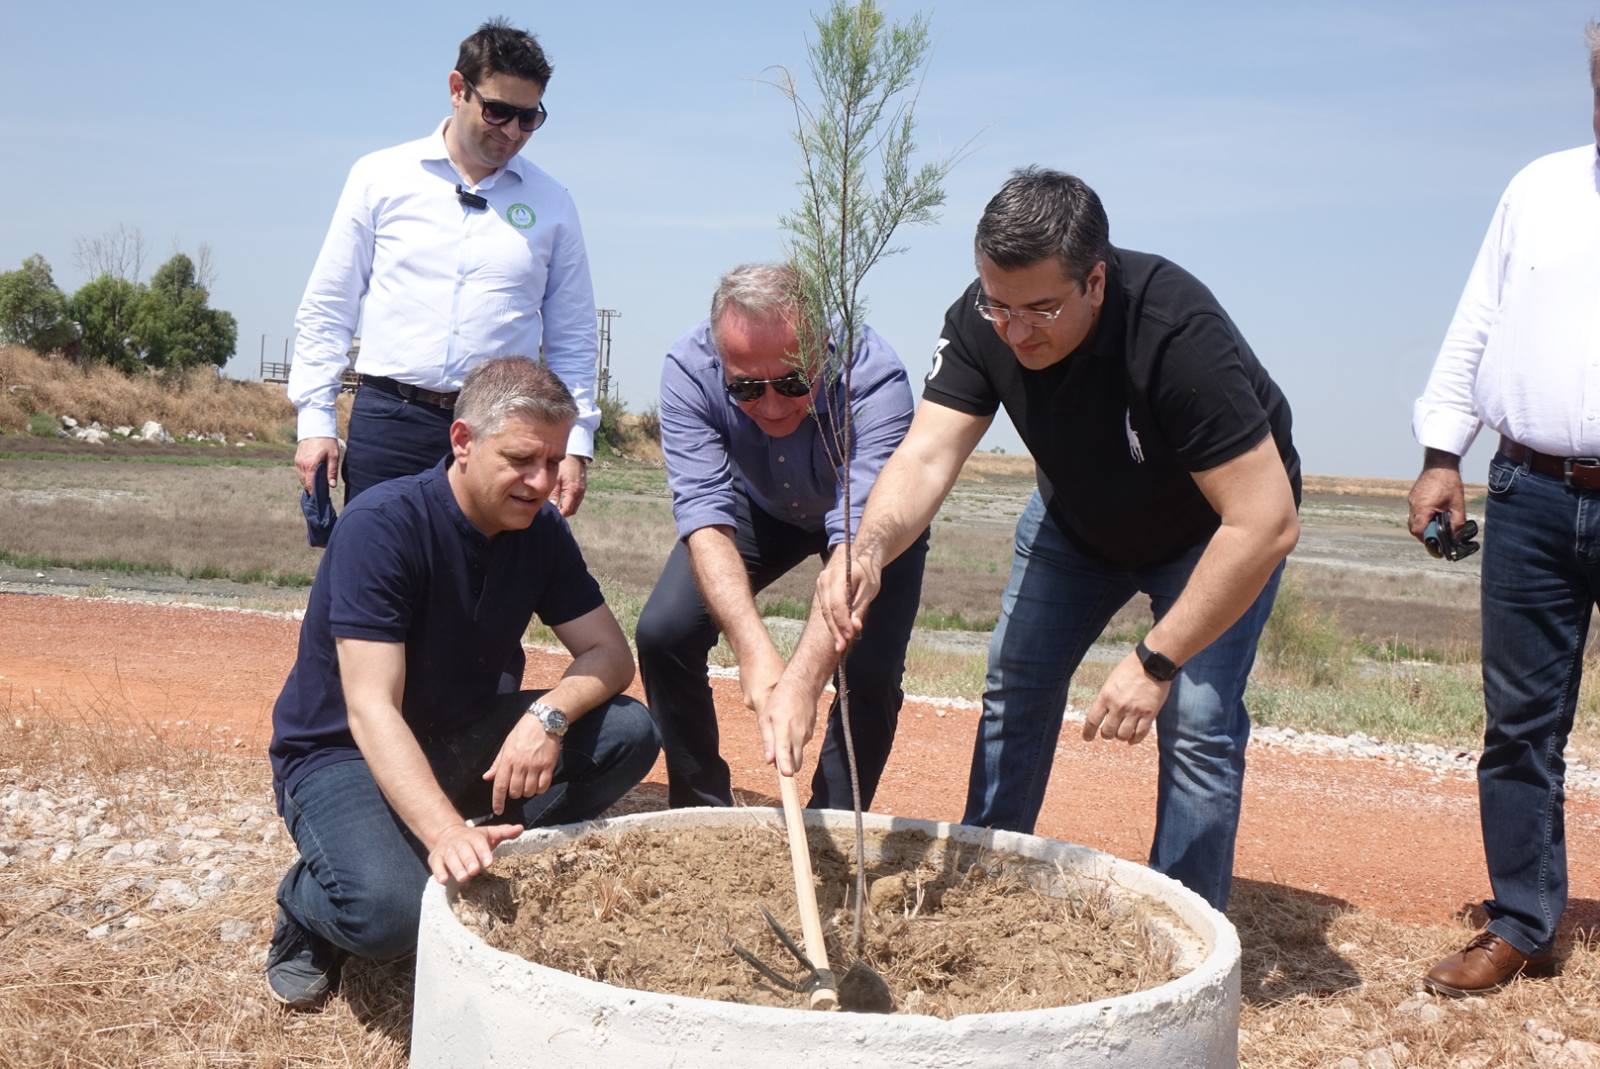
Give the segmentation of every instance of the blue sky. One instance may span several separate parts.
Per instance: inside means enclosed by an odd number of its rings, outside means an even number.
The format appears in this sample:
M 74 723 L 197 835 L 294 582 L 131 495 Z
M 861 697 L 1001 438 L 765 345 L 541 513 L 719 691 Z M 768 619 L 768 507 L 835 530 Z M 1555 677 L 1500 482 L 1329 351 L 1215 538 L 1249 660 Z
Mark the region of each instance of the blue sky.
M 984 203 L 1014 167 L 1034 162 L 1079 173 L 1103 196 L 1115 244 L 1161 253 L 1190 269 L 1215 291 L 1290 399 L 1306 469 L 1312 473 L 1411 477 L 1419 463 L 1408 420 L 1499 193 L 1513 173 L 1536 156 L 1592 140 L 1583 24 L 1600 9 L 1577 3 L 995 3 L 885 3 L 891 16 L 930 15 L 933 47 L 918 110 L 920 142 L 931 156 L 968 148 L 949 180 L 941 222 L 903 233 L 908 250 L 869 279 L 870 320 L 921 378 L 947 307 L 972 276 L 970 233 Z M 157 264 L 174 249 L 210 243 L 218 273 L 212 301 L 239 319 L 239 353 L 228 372 L 253 377 L 260 345 L 279 355 L 346 171 L 359 154 L 425 134 L 447 111 L 446 81 L 460 37 L 498 13 L 538 33 L 556 69 L 546 99 L 552 117 L 525 152 L 571 188 L 583 215 L 599 303 L 623 312 L 614 326 L 613 374 L 635 410 L 653 401 L 661 353 L 702 316 L 717 275 L 732 265 L 781 255 L 780 214 L 794 206 L 797 169 L 783 98 L 762 81 L 775 63 L 802 71 L 813 5 L 716 2 L 543 4 L 473 10 L 456 5 L 290 3 L 268 5 L 7 4 L 0 11 L 0 271 L 42 252 L 68 291 L 86 281 L 73 262 L 73 241 L 124 224 L 142 229 Z M 1015 433 L 1002 426 L 985 443 L 1019 452 Z M 1479 479 L 1488 451 L 1479 443 L 1468 472 Z

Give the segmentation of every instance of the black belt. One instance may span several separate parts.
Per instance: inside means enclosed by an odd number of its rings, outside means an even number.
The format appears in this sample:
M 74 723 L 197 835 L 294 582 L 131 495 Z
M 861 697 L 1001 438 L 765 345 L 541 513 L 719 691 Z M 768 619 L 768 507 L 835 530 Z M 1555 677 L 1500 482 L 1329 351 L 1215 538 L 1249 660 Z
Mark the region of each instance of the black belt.
M 437 392 L 394 380 L 384 376 L 362 375 L 359 378 L 361 387 L 369 387 L 386 394 L 403 400 L 419 402 L 445 410 L 453 410 L 460 391 L 445 393 Z
M 1559 457 L 1541 453 L 1503 436 L 1500 440 L 1500 453 L 1515 463 L 1524 464 L 1531 470 L 1540 474 L 1560 479 L 1569 486 L 1584 490 L 1600 490 L 1600 457 Z

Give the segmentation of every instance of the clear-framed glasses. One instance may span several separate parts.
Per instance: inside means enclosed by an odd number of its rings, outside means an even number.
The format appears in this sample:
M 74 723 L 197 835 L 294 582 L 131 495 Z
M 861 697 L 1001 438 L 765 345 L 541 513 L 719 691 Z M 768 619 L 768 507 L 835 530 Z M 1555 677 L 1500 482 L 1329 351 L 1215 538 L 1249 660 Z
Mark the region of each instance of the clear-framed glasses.
M 1004 324 L 1013 321 L 1031 326 L 1041 327 L 1054 321 L 1063 313 L 1064 303 L 1049 311 L 1026 309 L 1013 309 L 988 303 L 981 296 L 976 299 L 974 307 L 978 314 L 986 320 L 999 324 Z
M 463 80 L 468 91 L 478 96 L 484 121 L 491 126 L 503 126 L 515 119 L 521 131 L 530 133 L 540 128 L 548 117 L 548 113 L 542 102 L 532 108 L 522 108 L 510 103 L 485 97 L 470 80 Z

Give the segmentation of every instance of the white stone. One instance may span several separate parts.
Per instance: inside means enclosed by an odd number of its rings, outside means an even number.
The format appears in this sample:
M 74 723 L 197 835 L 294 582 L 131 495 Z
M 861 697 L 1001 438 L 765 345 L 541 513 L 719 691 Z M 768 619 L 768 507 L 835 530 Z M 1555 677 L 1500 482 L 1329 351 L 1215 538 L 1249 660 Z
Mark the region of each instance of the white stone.
M 1362 1064 L 1368 1069 L 1396 1069 L 1397 1063 L 1389 1048 L 1383 1047 L 1367 1051 L 1364 1056 Z
M 73 853 L 73 844 L 64 842 L 55 845 L 50 855 L 50 863 L 55 864 L 60 863 L 65 861 L 71 857 Z
M 78 439 L 87 443 L 96 445 L 104 443 L 109 440 L 109 435 L 97 427 L 92 427 L 85 429 L 81 429 L 75 434 Z
M 60 421 L 63 427 L 69 430 L 76 429 L 79 425 L 77 420 L 70 416 L 61 416 Z
M 1026 1066 L 1120 1069 L 1157 1066 L 1208 1069 L 1237 1066 L 1240 983 L 1238 935 L 1230 923 L 1190 890 L 1146 868 L 1073 844 L 1007 832 L 868 814 L 865 822 L 872 831 L 913 831 L 1059 865 L 1062 880 L 1107 882 L 1134 899 L 1160 903 L 1178 919 L 1167 931 L 1180 953 L 1177 978 L 1148 990 L 1080 1005 L 943 1019 L 920 1015 L 839 1014 L 729 1003 L 619 988 L 551 969 L 489 947 L 460 923 L 450 907 L 457 888 L 429 881 L 423 897 L 416 966 L 411 1069 L 527 1064 L 529 1050 L 552 1064 L 593 1065 L 600 1050 L 606 1065 L 784 1069 L 861 1066 L 901 1069 L 947 1065 L 975 1069 Z M 649 812 L 600 823 L 614 832 L 782 824 L 778 810 L 719 810 Z M 496 851 L 503 855 L 558 848 L 595 825 L 534 829 Z M 843 845 L 854 835 L 851 814 L 809 811 L 806 822 L 826 829 Z
M 119 425 L 112 428 L 112 433 L 118 437 L 127 438 L 132 434 L 133 428 L 127 425 Z
M 137 436 L 144 440 L 152 442 L 169 443 L 173 441 L 172 437 L 167 431 L 162 424 L 153 420 L 144 422 Z
M 100 940 L 106 938 L 110 933 L 110 925 L 106 923 L 102 923 L 91 928 L 86 932 L 86 936 L 89 940 L 94 941 Z
M 151 904 L 151 908 L 169 910 L 190 908 L 200 903 L 200 895 L 184 881 L 175 879 L 160 881 L 156 895 Z
M 232 944 L 248 940 L 253 934 L 255 930 L 255 925 L 239 919 L 230 919 L 222 922 L 219 929 L 219 938 L 222 943 Z
M 1335 1063 L 1333 1069 L 1361 1069 L 1361 1064 L 1357 1059 L 1352 1056 L 1346 1056 Z
M 1587 1069 L 1591 1067 L 1600 1066 L 1600 1044 L 1577 1039 L 1570 1039 L 1565 1043 L 1563 1048 L 1567 1055 L 1576 1065 Z

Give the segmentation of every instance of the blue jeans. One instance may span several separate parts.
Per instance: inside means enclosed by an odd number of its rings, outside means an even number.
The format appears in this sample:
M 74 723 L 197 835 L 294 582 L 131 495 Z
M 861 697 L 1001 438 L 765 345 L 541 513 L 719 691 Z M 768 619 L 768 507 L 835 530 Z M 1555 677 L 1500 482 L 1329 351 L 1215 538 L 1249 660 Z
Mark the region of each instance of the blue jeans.
M 347 505 L 362 492 L 384 481 L 429 470 L 450 453 L 449 430 L 454 413 L 426 404 L 397 398 L 369 386 L 358 389 L 352 407 L 342 471 Z
M 1123 569 L 1087 555 L 1067 539 L 1035 493 L 1018 522 L 1013 566 L 990 647 L 983 710 L 973 755 L 964 823 L 1027 832 L 1033 831 L 1049 779 L 1072 674 L 1113 615 L 1138 591 L 1150 595 L 1155 619 L 1160 620 L 1181 594 L 1206 544 L 1198 545 L 1170 563 Z M 1176 879 L 1221 910 L 1228 900 L 1250 722 L 1242 699 L 1260 635 L 1269 615 L 1283 567 L 1281 563 L 1251 606 L 1223 635 L 1184 664 L 1155 723 L 1159 760 L 1156 826 L 1149 861 L 1152 868 Z
M 385 800 L 365 760 L 355 759 L 322 767 L 302 780 L 285 799 L 284 820 L 302 855 L 282 878 L 277 901 L 304 929 L 353 954 L 383 961 L 412 951 L 416 943 L 422 890 L 430 876 L 424 847 Z M 520 822 L 527 828 L 594 819 L 647 775 L 660 749 L 648 710 L 636 700 L 620 695 L 574 722 L 565 737 L 552 786 L 543 795 L 509 802 L 500 822 Z M 419 740 L 443 791 L 468 819 L 489 813 L 491 786 L 480 777 L 537 692 L 504 695 L 488 713 L 461 732 L 445 738 Z
M 1568 898 L 1564 828 L 1564 749 L 1573 723 L 1590 615 L 1600 591 L 1600 493 L 1570 489 L 1561 480 L 1536 473 L 1497 454 L 1490 464 L 1481 585 L 1483 644 L 1482 668 L 1487 718 L 1483 751 L 1478 772 L 1482 834 L 1494 898 L 1485 903 L 1491 930 L 1525 953 L 1536 954 L 1550 947 Z

